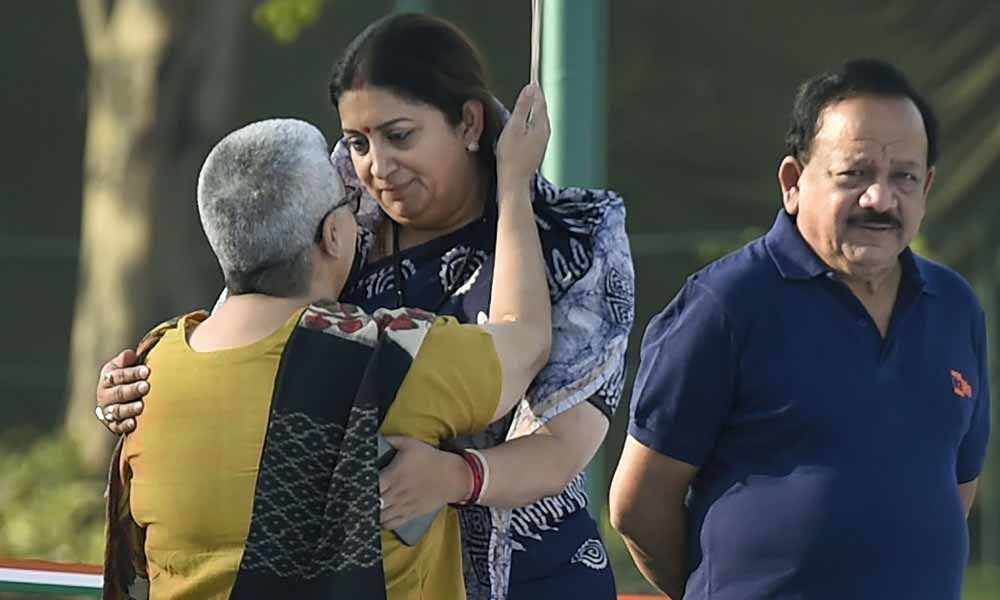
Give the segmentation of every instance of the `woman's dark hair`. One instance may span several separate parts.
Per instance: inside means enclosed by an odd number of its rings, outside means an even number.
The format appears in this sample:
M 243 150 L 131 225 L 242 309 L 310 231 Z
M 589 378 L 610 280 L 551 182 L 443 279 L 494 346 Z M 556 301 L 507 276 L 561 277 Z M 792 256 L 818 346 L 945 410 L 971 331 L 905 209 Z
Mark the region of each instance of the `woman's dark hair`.
M 386 16 L 371 24 L 349 44 L 341 58 L 334 67 L 329 86 L 331 101 L 336 109 L 343 93 L 369 85 L 391 91 L 401 97 L 432 106 L 441 111 L 453 126 L 461 122 L 464 103 L 474 99 L 482 102 L 484 111 L 484 128 L 480 138 L 478 155 L 489 173 L 495 172 L 496 159 L 494 146 L 502 126 L 494 97 L 487 85 L 486 69 L 480 53 L 468 37 L 454 25 L 442 19 L 419 13 L 403 13 Z
M 885 97 L 907 98 L 915 104 L 921 115 L 927 139 L 927 167 L 933 166 L 938 158 L 938 120 L 931 106 L 913 87 L 904 74 L 891 64 L 875 59 L 856 59 L 844 63 L 840 68 L 809 79 L 800 86 L 793 105 L 790 126 L 785 138 L 786 152 L 803 162 L 808 162 L 812 144 L 819 126 L 819 117 L 825 107 L 845 99 L 865 95 Z

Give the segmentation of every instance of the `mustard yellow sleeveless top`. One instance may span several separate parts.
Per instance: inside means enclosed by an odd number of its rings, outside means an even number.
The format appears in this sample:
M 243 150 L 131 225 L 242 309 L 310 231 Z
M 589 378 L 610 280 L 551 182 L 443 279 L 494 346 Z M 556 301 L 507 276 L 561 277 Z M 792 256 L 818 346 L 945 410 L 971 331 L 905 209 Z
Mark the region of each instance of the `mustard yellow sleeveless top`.
M 273 334 L 248 346 L 212 352 L 195 352 L 187 343 L 188 322 L 183 320 L 163 337 L 148 357 L 150 390 L 137 430 L 127 437 L 122 455 L 122 472 L 130 489 L 131 512 L 136 522 L 145 528 L 151 599 L 226 599 L 234 583 L 249 530 L 256 480 L 277 370 L 283 349 L 303 311 L 297 311 Z M 498 406 L 502 372 L 491 337 L 483 330 L 445 317 L 437 320 L 428 333 L 382 426 L 384 435 L 405 435 L 436 446 L 445 439 L 485 429 Z M 382 542 L 389 600 L 465 599 L 458 516 L 450 507 L 440 513 L 420 543 L 412 548 L 402 544 L 391 532 L 383 531 Z

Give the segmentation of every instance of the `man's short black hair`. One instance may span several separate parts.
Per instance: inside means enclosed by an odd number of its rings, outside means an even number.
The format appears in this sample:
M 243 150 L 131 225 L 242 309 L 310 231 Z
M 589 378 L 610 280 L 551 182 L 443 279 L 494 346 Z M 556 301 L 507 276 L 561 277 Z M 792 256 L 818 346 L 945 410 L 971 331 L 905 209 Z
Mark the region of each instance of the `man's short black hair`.
M 786 153 L 803 162 L 807 162 L 817 130 L 821 113 L 827 106 L 849 98 L 866 95 L 910 99 L 916 106 L 921 114 L 927 138 L 927 167 L 934 166 L 938 157 L 938 120 L 930 104 L 917 92 L 903 73 L 891 64 L 877 59 L 855 59 L 845 63 L 835 70 L 810 78 L 799 87 L 792 109 L 790 126 L 785 138 Z

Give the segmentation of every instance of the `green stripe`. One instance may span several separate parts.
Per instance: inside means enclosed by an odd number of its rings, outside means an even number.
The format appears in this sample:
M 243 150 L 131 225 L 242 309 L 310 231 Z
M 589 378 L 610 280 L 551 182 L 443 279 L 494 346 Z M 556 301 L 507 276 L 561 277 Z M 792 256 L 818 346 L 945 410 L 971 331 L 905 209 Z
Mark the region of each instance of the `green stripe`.
M 29 593 L 45 595 L 72 595 L 96 597 L 100 597 L 103 591 L 99 588 L 35 583 L 19 583 L 0 581 L 0 592 L 14 592 Z

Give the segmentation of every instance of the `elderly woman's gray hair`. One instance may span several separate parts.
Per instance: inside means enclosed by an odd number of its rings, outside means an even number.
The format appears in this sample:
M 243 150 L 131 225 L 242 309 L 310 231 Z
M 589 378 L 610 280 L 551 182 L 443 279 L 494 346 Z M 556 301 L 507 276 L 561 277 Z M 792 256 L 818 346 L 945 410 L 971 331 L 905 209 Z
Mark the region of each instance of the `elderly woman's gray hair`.
M 292 297 L 307 294 L 312 273 L 310 250 L 323 217 L 345 196 L 344 188 L 330 161 L 326 139 L 314 125 L 296 119 L 271 119 L 250 124 L 227 135 L 211 151 L 202 168 L 198 183 L 198 205 L 203 228 L 222 269 L 229 294 L 258 293 L 283 297 Z

